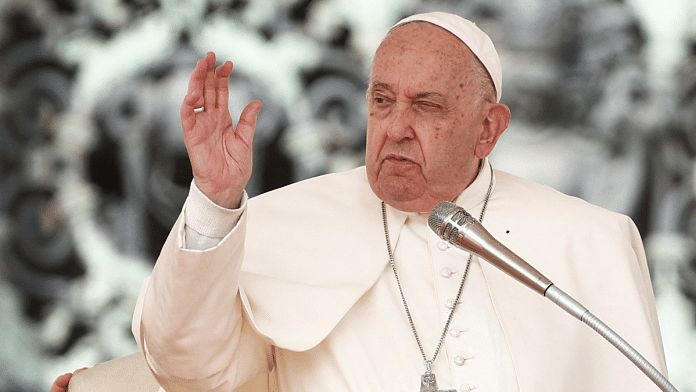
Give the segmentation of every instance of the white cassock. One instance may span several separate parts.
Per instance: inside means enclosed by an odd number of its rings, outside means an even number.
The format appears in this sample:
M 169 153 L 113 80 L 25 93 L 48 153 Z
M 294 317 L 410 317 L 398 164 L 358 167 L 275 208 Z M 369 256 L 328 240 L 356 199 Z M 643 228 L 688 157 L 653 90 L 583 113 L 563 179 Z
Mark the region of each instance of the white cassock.
M 271 372 L 270 389 L 284 391 L 418 391 L 425 364 L 405 312 L 387 252 L 379 198 L 370 190 L 364 166 L 347 172 L 310 179 L 248 200 L 239 211 L 222 210 L 205 199 L 195 186 L 160 255 L 151 277 L 145 281 L 134 316 L 133 331 L 153 370 L 166 390 L 230 391 L 258 374 Z M 483 223 L 496 238 L 535 267 L 622 336 L 664 374 L 666 369 L 650 279 L 639 233 L 630 219 L 500 171 L 492 173 L 487 164 L 476 179 L 455 202 L 478 218 L 493 174 L 493 186 Z M 486 262 L 474 256 L 461 298 L 432 369 L 440 388 L 481 392 L 658 391 L 651 381 L 611 345 L 585 325 Z M 399 278 L 426 358 L 431 359 L 443 330 L 464 271 L 468 254 L 441 241 L 427 226 L 427 215 L 402 212 L 387 206 L 387 221 Z

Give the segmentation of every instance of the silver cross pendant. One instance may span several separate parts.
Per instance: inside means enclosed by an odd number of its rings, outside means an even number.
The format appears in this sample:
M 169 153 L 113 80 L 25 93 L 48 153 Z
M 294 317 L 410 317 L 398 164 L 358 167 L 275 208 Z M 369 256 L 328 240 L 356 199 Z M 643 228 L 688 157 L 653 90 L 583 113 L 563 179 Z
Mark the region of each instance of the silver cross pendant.
M 421 380 L 420 392 L 457 392 L 455 389 L 441 390 L 438 389 L 437 382 L 434 373 L 428 372 L 422 375 Z

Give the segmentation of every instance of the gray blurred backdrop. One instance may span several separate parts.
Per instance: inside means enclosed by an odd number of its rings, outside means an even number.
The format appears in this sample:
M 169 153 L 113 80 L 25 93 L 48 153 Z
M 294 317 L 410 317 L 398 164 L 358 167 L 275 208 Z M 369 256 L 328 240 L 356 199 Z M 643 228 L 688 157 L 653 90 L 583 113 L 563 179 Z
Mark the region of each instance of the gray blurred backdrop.
M 526 177 L 632 217 L 642 232 L 650 265 L 671 378 L 681 392 L 696 392 L 696 187 L 696 5 L 693 0 L 423 0 L 0 0 L 0 392 L 45 392 L 56 375 L 137 351 L 129 327 L 138 291 L 184 201 L 192 176 L 183 144 L 178 113 L 194 63 L 209 50 L 234 62 L 230 106 L 234 118 L 252 98 L 265 103 L 259 118 L 255 144 L 255 171 L 247 191 L 253 195 L 312 176 L 354 167 L 363 163 L 366 120 L 365 88 L 372 54 L 386 30 L 403 16 L 416 12 L 446 10 L 472 19 L 493 37 L 504 65 L 504 102 L 511 107 L 514 119 L 491 158 L 494 167 Z

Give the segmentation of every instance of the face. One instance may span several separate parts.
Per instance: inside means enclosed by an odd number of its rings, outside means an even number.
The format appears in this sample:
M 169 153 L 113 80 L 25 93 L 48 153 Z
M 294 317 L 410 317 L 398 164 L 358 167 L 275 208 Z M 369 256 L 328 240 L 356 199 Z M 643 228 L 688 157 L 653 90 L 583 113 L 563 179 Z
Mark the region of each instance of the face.
M 490 154 L 491 112 L 492 103 L 482 100 L 478 85 L 470 82 L 470 61 L 474 55 L 463 42 L 442 28 L 426 23 L 410 23 L 399 27 L 391 32 L 379 47 L 375 55 L 367 94 L 369 113 L 367 132 L 366 164 L 369 183 L 376 195 L 399 210 L 427 212 L 442 200 L 452 201 L 475 179 L 480 160 Z M 502 130 L 494 137 L 493 146 Z

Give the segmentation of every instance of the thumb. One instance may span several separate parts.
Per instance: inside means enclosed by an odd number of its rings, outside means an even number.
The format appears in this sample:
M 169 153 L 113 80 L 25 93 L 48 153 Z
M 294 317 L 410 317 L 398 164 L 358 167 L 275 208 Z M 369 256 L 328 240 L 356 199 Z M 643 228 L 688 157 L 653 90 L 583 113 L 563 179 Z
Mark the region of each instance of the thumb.
M 69 382 L 73 375 L 72 373 L 65 373 L 65 374 L 58 376 L 55 380 L 49 391 L 50 392 L 62 392 L 66 391 L 68 386 Z
M 257 118 L 262 106 L 262 102 L 256 100 L 249 103 L 242 112 L 240 116 L 240 119 L 235 130 L 236 135 L 250 147 L 251 147 L 256 126 Z

